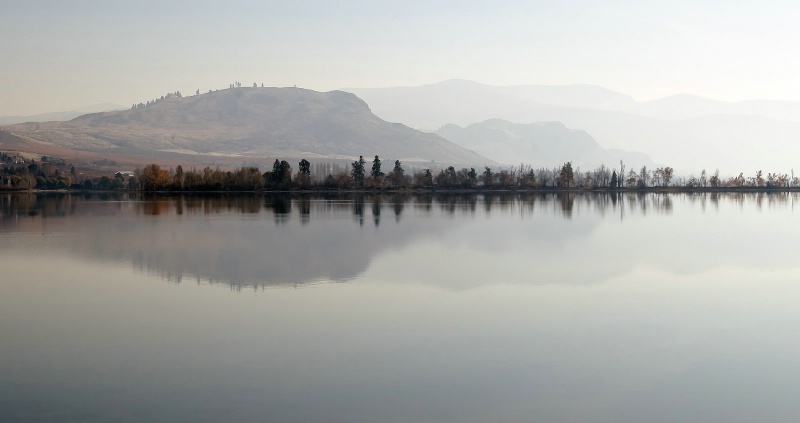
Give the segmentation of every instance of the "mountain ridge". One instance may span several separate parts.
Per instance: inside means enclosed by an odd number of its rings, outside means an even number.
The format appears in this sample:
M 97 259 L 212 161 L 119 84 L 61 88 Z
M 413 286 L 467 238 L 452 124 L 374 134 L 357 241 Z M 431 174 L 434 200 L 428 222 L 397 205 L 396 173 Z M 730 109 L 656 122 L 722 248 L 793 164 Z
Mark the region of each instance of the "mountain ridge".
M 494 161 L 456 145 L 436 135 L 421 132 L 401 124 L 384 121 L 373 114 L 366 102 L 352 94 L 341 91 L 319 92 L 297 88 L 261 88 L 239 87 L 187 97 L 171 96 L 142 107 L 134 107 L 128 110 L 86 114 L 65 122 L 25 123 L 0 128 L 5 135 L 0 140 L 15 137 L 31 145 L 42 143 L 81 151 L 92 152 L 155 155 L 162 154 L 183 155 L 197 159 L 203 156 L 217 159 L 225 157 L 243 160 L 273 158 L 327 158 L 337 160 L 350 160 L 361 155 L 378 155 L 388 159 L 422 163 L 461 164 L 490 164 Z
M 646 155 L 641 153 L 602 148 L 591 135 L 584 131 L 569 128 L 561 122 L 537 122 L 529 124 L 519 124 L 496 118 L 462 127 L 454 124 L 445 125 L 436 133 L 458 144 L 482 154 L 492 153 L 493 157 L 502 163 L 514 165 L 524 163 L 536 168 L 556 166 L 569 161 L 576 167 L 587 169 L 593 169 L 603 165 L 613 167 L 621 160 L 630 163 L 637 163 L 650 167 L 654 166 L 654 162 Z
M 699 174 L 702 169 L 720 169 L 723 175 L 736 175 L 740 172 L 750 173 L 759 170 L 788 172 L 797 164 L 792 159 L 800 154 L 800 102 L 751 100 L 740 102 L 725 102 L 680 95 L 649 102 L 631 102 L 613 92 L 590 89 L 585 101 L 578 96 L 570 95 L 554 100 L 549 96 L 531 94 L 518 86 L 496 87 L 479 84 L 456 84 L 387 89 L 351 90 L 367 101 L 376 114 L 386 119 L 402 121 L 413 127 L 427 130 L 439 128 L 448 123 L 464 126 L 494 118 L 526 124 L 543 121 L 560 121 L 568 127 L 587 131 L 603 148 L 645 152 L 657 162 L 673 167 L 680 174 Z M 569 89 L 580 91 L 580 85 Z

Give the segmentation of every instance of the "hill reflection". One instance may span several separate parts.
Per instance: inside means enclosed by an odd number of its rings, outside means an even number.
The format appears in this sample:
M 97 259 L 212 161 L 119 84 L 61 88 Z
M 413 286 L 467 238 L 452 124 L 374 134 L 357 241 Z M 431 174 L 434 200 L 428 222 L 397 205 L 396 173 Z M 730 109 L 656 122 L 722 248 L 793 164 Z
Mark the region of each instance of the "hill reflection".
M 538 252 L 529 261 L 536 271 L 532 278 L 555 283 L 622 274 L 643 262 L 666 263 L 681 250 L 668 253 L 654 244 L 643 244 L 631 252 L 624 244 L 648 236 L 634 225 L 618 225 L 610 239 L 591 239 L 592 233 L 605 224 L 649 216 L 669 216 L 677 205 L 716 212 L 722 207 L 789 207 L 798 196 L 793 193 L 614 194 L 604 193 L 517 194 L 508 193 L 445 195 L 436 194 L 236 195 L 180 196 L 146 196 L 123 194 L 0 194 L 0 252 L 30 249 L 33 255 L 43 250 L 94 260 L 132 264 L 135 269 L 178 283 L 188 280 L 227 284 L 235 288 L 299 285 L 324 281 L 348 281 L 364 273 L 376 257 L 411 246 L 429 243 L 464 245 L 496 254 L 525 248 Z M 436 275 L 438 262 L 405 263 L 419 274 L 430 271 L 430 279 L 443 286 L 449 284 Z M 691 272 L 716 264 L 715 257 L 705 256 L 702 261 L 684 257 L 677 267 Z M 680 243 L 693 243 L 691 228 L 669 232 Z M 738 255 L 736 247 L 720 244 L 720 254 Z M 488 281 L 459 281 L 464 286 L 475 286 Z M 781 261 L 787 257 L 773 254 L 767 260 Z M 570 266 L 571 277 L 564 279 L 564 266 Z M 743 260 L 759 259 L 759 255 L 748 254 Z M 627 258 L 613 251 L 626 251 Z

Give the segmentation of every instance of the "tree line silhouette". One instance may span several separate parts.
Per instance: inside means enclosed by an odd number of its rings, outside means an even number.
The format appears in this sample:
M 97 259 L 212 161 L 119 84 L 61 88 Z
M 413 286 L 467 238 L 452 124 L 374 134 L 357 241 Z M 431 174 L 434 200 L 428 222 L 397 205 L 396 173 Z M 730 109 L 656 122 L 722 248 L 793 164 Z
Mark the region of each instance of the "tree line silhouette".
M 142 109 L 155 104 L 159 102 L 173 97 L 182 98 L 183 96 L 181 91 L 174 91 L 155 99 L 146 101 L 145 103 L 139 103 L 133 104 L 130 110 Z M 237 81 L 229 84 L 229 89 L 240 88 L 242 87 L 242 83 Z M 258 85 L 255 81 L 252 86 L 252 87 L 257 89 Z M 200 90 L 196 89 L 195 95 L 200 95 Z M 216 90 L 209 89 L 208 93 L 211 93 Z M 264 84 L 261 82 L 261 88 L 264 88 Z
M 180 165 L 175 168 L 164 168 L 154 163 L 129 173 L 118 173 L 97 177 L 88 177 L 60 159 L 44 157 L 38 161 L 0 152 L 0 160 L 3 166 L 0 176 L 0 189 L 83 189 L 146 191 L 263 191 L 346 190 L 397 190 L 420 189 L 469 190 L 524 189 L 535 190 L 575 190 L 730 189 L 800 189 L 800 179 L 793 174 L 756 172 L 748 178 L 742 173 L 734 177 L 721 178 L 718 170 L 710 175 L 703 169 L 699 176 L 675 177 L 673 168 L 669 167 L 626 169 L 621 161 L 619 169 L 612 169 L 603 165 L 588 171 L 582 171 L 568 162 L 556 167 L 534 169 L 531 165 L 522 164 L 495 170 L 486 165 L 480 172 L 473 167 L 457 169 L 451 166 L 435 170 L 418 168 L 408 173 L 397 159 L 389 172 L 384 172 L 382 159 L 375 155 L 370 167 L 362 155 L 347 167 L 320 163 L 315 165 L 303 158 L 297 164 L 297 172 L 287 160 L 275 159 L 271 169 L 263 172 L 256 166 L 246 166 L 231 170 L 207 167 L 187 170 Z
M 799 178 L 783 173 L 769 173 L 765 175 L 759 170 L 750 178 L 742 174 L 726 179 L 721 178 L 718 171 L 709 176 L 704 169 L 699 176 L 675 177 L 672 167 L 660 167 L 650 170 L 645 165 L 638 170 L 630 169 L 626 175 L 624 164 L 620 163 L 620 173 L 603 165 L 590 171 L 574 170 L 571 161 L 559 167 L 535 169 L 524 164 L 495 171 L 487 165 L 480 173 L 473 167 L 457 169 L 453 165 L 433 172 L 429 168 L 407 173 L 399 159 L 395 161 L 391 171 L 384 173 L 381 159 L 376 154 L 369 169 L 363 156 L 350 164 L 349 171 L 341 169 L 322 178 L 311 176 L 311 162 L 305 159 L 299 161 L 297 173 L 287 161 L 276 159 L 271 170 L 262 173 L 257 167 L 243 167 L 230 171 L 209 168 L 186 171 L 180 166 L 174 169 L 164 169 L 155 163 L 136 171 L 128 181 L 127 188 L 148 191 L 248 191 L 271 190 L 287 191 L 300 190 L 374 190 L 429 189 L 473 190 L 478 189 L 606 190 L 621 189 L 636 190 L 659 189 L 718 189 L 722 188 L 779 189 L 800 187 Z

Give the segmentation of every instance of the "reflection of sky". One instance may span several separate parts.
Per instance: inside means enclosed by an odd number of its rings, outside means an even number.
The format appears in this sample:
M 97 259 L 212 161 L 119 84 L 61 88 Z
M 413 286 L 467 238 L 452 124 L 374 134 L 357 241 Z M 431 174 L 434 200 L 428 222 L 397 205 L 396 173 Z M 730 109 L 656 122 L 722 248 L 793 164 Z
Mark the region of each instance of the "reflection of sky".
M 755 269 L 733 264 L 690 275 L 682 275 L 641 264 L 627 274 L 590 285 L 491 283 L 468 290 L 445 290 L 419 284 L 394 283 L 372 273 L 349 284 L 323 284 L 303 288 L 230 291 L 216 287 L 168 284 L 107 263 L 89 263 L 69 257 L 40 257 L 5 251 L 0 258 L 6 277 L 0 281 L 0 421 L 25 415 L 33 421 L 277 421 L 485 422 L 489 421 L 608 422 L 794 421 L 799 411 L 794 392 L 800 373 L 800 347 L 794 335 L 800 320 L 797 268 Z

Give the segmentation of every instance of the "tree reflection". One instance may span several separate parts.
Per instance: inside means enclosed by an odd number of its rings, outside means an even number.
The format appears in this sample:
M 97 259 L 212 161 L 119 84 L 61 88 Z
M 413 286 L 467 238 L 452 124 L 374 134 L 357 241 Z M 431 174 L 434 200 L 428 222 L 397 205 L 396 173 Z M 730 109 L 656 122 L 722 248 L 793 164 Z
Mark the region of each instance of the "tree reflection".
M 353 214 L 358 222 L 360 226 L 363 226 L 364 220 L 364 195 L 358 193 L 353 200 L 352 206 L 353 208 Z
M 170 202 L 169 198 L 149 197 L 143 203 L 142 211 L 144 215 L 153 216 L 157 216 L 171 212 L 173 204 Z
M 307 225 L 310 220 L 311 208 L 311 200 L 309 196 L 303 195 L 298 199 L 300 212 L 300 220 L 303 225 Z
M 377 195 L 373 197 L 372 206 L 372 214 L 375 227 L 379 227 L 382 204 L 383 199 L 381 195 Z
M 387 246 L 437 234 L 450 226 L 464 224 L 458 217 L 484 213 L 498 219 L 518 218 L 538 222 L 542 220 L 576 220 L 585 224 L 584 215 L 614 218 L 618 215 L 674 214 L 678 204 L 695 207 L 699 210 L 718 209 L 724 204 L 740 208 L 790 208 L 800 194 L 780 192 L 770 193 L 618 193 L 610 192 L 510 193 L 483 194 L 470 193 L 438 194 L 430 193 L 356 194 L 236 196 L 202 195 L 73 195 L 62 193 L 44 195 L 32 193 L 0 194 L 0 232 L 47 233 L 60 231 L 74 233 L 76 237 L 68 250 L 74 253 L 130 262 L 142 271 L 179 283 L 188 273 L 203 280 L 243 285 L 267 285 L 287 283 L 307 283 L 319 280 L 346 280 L 364 270 L 374 254 Z M 368 201 L 376 236 L 367 243 L 359 231 L 352 231 L 353 224 L 363 226 Z M 198 219 L 193 217 L 212 214 L 255 215 L 256 219 Z M 380 225 L 385 205 L 389 206 L 398 225 Z M 14 243 L 6 238 L 4 248 L 14 248 Z M 136 216 L 148 216 L 147 220 L 136 220 Z M 278 225 L 263 225 L 273 219 Z M 400 219 L 409 213 L 414 219 Z M 169 216 L 184 216 L 170 221 Z M 310 225 L 315 220 L 323 224 Z
M 567 192 L 560 192 L 556 195 L 556 199 L 560 207 L 561 213 L 565 218 L 570 219 L 572 218 L 572 213 L 574 205 L 575 194 Z
M 392 206 L 395 216 L 396 222 L 400 222 L 400 217 L 402 213 L 404 208 L 404 204 L 409 201 L 409 197 L 407 195 L 399 194 L 394 194 L 392 197 Z
M 671 214 L 673 209 L 672 196 L 668 194 L 662 193 L 656 193 L 652 198 L 652 204 L 654 209 L 662 213 L 667 215 Z M 703 211 L 705 211 L 705 201 L 703 201 L 702 206 Z
M 485 213 L 488 214 L 490 213 L 492 208 L 492 204 L 494 201 L 495 197 L 490 194 L 485 194 L 483 200 Z
M 275 224 L 283 224 L 289 221 L 292 205 L 291 196 L 281 194 L 281 195 L 270 196 L 266 197 L 265 204 L 265 208 L 268 210 L 272 210 L 274 218 Z
M 370 201 L 372 218 L 379 221 L 386 198 L 383 194 L 303 195 L 284 194 L 259 196 L 211 195 L 163 195 L 115 194 L 111 193 L 71 195 L 67 193 L 38 194 L 34 193 L 0 194 L 0 218 L 23 215 L 48 217 L 67 216 L 94 203 L 109 203 L 98 208 L 109 214 L 109 204 L 119 208 L 127 201 L 135 201 L 127 206 L 139 214 L 152 216 L 194 214 L 212 214 L 237 212 L 243 214 L 271 213 L 276 223 L 285 223 L 295 212 L 299 217 L 299 221 L 305 224 L 311 221 L 316 214 L 347 210 L 360 222 L 365 218 L 365 203 Z M 580 192 L 560 192 L 555 193 L 490 193 L 486 194 L 464 193 L 442 194 L 423 193 L 413 194 L 391 194 L 389 201 L 397 222 L 410 205 L 415 212 L 431 213 L 435 204 L 443 213 L 454 216 L 465 213 L 475 214 L 478 204 L 482 203 L 484 212 L 489 214 L 496 208 L 505 214 L 518 209 L 532 211 L 538 208 L 557 210 L 564 218 L 571 219 L 578 208 L 602 215 L 608 211 L 625 206 L 629 212 L 645 215 L 651 210 L 670 214 L 676 197 L 680 197 L 704 209 L 709 203 L 717 210 L 721 201 L 728 201 L 742 206 L 750 201 L 758 207 L 784 207 L 800 194 L 783 192 L 759 193 L 686 193 L 678 194 L 631 192 L 626 193 Z
M 422 193 L 424 194 L 419 194 L 414 197 L 415 205 L 419 205 L 421 209 L 430 212 L 432 211 L 433 199 L 434 195 L 429 193 Z

